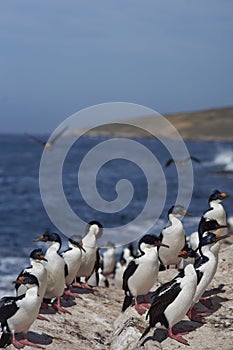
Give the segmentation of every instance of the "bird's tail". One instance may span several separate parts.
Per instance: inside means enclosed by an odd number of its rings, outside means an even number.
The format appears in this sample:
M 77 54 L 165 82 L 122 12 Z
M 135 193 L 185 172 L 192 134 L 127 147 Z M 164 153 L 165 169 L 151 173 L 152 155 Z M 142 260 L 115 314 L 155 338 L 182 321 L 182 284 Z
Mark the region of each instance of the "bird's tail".
M 0 348 L 4 348 L 11 344 L 11 340 L 12 338 L 11 333 L 7 332 L 8 333 L 3 332 L 1 337 L 0 340 Z
M 126 295 L 125 296 L 122 308 L 122 312 L 123 312 L 131 305 L 132 301 L 132 296 Z
M 144 337 L 147 335 L 151 328 L 150 324 L 145 330 L 139 340 L 139 341 Z

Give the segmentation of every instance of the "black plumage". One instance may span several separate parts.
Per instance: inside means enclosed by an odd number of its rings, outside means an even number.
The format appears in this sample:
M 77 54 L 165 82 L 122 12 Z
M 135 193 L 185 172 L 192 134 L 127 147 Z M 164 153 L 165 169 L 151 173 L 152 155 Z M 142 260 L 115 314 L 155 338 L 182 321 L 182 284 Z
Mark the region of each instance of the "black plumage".
M 149 310 L 146 317 L 147 319 L 149 316 L 149 326 L 145 330 L 140 339 L 141 339 L 149 332 L 152 327 L 155 327 L 156 323 L 160 322 L 159 323 L 167 328 L 169 327 L 169 324 L 164 313 L 166 309 L 175 299 L 181 291 L 180 284 L 177 279 L 184 277 L 184 270 L 182 270 L 175 278 L 158 288 L 152 295 L 153 301 Z
M 13 316 L 19 309 L 19 308 L 16 303 L 19 300 L 24 299 L 25 295 L 15 297 L 13 296 L 5 297 L 1 298 L 0 303 L 0 322 L 2 330 L 2 334 L 0 340 L 0 348 L 3 348 L 11 344 L 11 339 L 12 337 L 9 329 L 7 324 L 7 320 Z
M 122 311 L 124 311 L 131 305 L 133 297 L 132 296 L 129 289 L 128 284 L 128 280 L 134 273 L 138 267 L 138 264 L 136 264 L 135 259 L 128 264 L 127 268 L 124 272 L 123 277 L 123 283 L 122 287 L 125 292 L 125 296 L 122 308 Z

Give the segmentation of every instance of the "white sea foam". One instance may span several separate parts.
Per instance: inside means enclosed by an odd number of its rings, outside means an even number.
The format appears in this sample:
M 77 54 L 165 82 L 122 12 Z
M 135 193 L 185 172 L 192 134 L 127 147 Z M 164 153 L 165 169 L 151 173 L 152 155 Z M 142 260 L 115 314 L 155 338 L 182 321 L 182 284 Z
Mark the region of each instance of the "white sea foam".
M 12 283 L 12 281 L 16 279 L 18 275 L 24 267 L 26 267 L 30 265 L 28 259 L 29 258 L 8 256 L 9 257 L 2 257 L 0 261 L 0 297 L 2 297 L 6 295 L 14 295 L 14 287 Z

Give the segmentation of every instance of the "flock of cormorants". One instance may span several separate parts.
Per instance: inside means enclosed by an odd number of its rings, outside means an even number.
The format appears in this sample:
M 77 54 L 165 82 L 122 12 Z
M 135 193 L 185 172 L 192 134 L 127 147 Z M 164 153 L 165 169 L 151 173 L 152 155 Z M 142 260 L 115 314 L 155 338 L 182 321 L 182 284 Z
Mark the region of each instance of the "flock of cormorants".
M 184 344 L 189 345 L 182 335 L 173 331 L 173 326 L 183 319 L 185 315 L 197 322 L 203 322 L 203 315 L 196 309 L 195 305 L 199 300 L 208 307 L 210 302 L 202 297 L 209 284 L 213 278 L 217 268 L 221 240 L 228 237 L 226 213 L 221 203 L 228 195 L 215 189 L 209 198 L 209 209 L 203 213 L 198 226 L 198 231 L 186 238 L 181 218 L 188 213 L 182 205 L 172 206 L 168 213 L 168 224 L 162 231 L 159 237 L 152 234 L 146 234 L 138 242 L 138 250 L 135 255 L 132 244 L 122 250 L 121 258 L 116 263 L 115 246 L 110 243 L 101 255 L 96 241 L 104 229 L 98 221 L 92 221 L 88 223 L 84 237 L 74 235 L 68 239 L 68 249 L 60 253 L 62 241 L 59 235 L 48 230 L 33 241 L 48 242 L 49 246 L 44 255 L 42 248 L 35 249 L 31 252 L 30 259 L 31 266 L 22 270 L 14 282 L 16 292 L 16 296 L 4 297 L 0 300 L 0 320 L 2 331 L 0 342 L 0 348 L 5 347 L 12 343 L 16 348 L 20 349 L 26 345 L 41 348 L 39 344 L 33 343 L 27 339 L 28 330 L 36 319 L 46 319 L 40 312 L 41 308 L 51 306 L 59 312 L 70 313 L 68 309 L 61 306 L 61 298 L 79 297 L 79 293 L 74 293 L 72 287 L 90 288 L 100 285 L 108 286 L 108 275 L 112 276 L 116 287 L 122 287 L 125 293 L 125 297 L 122 305 L 122 312 L 126 312 L 129 307 L 134 307 L 139 314 L 144 314 L 147 309 L 148 326 L 142 335 L 141 339 L 145 337 L 152 327 L 159 325 L 167 328 L 170 337 Z M 151 294 L 151 301 L 147 300 L 147 295 L 157 281 L 159 271 L 168 269 L 173 264 L 178 270 L 178 274 L 170 281 L 162 285 Z M 21 333 L 21 338 L 16 337 L 16 333 Z M 144 298 L 139 301 L 139 296 Z

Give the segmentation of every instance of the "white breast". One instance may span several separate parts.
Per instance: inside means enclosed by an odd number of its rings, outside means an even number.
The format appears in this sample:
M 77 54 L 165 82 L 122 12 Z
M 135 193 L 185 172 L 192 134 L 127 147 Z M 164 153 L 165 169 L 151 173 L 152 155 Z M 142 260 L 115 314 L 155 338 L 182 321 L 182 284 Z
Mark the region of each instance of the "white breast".
M 133 296 L 144 295 L 146 295 L 153 286 L 155 283 L 157 279 L 159 266 L 158 261 L 158 257 L 156 248 L 151 248 L 148 253 L 139 258 L 138 259 L 138 266 L 136 270 L 132 276 L 128 279 L 128 286 L 130 291 Z
M 222 225 L 226 225 L 226 213 L 223 206 L 219 203 L 211 202 L 210 205 L 210 207 L 214 209 L 207 211 L 204 215 L 205 218 L 214 219 L 220 224 Z M 225 235 L 227 232 L 227 228 L 224 228 L 214 231 L 215 235 L 217 233 L 223 235 Z
M 181 291 L 174 301 L 169 305 L 165 311 L 165 315 L 169 323 L 169 327 L 171 327 L 175 324 L 182 320 L 188 311 L 192 302 L 193 298 L 195 294 L 197 283 L 197 276 L 194 267 L 190 264 L 186 266 L 185 271 L 186 269 L 184 278 L 182 278 L 181 287 Z M 186 270 L 188 269 L 189 271 Z
M 115 249 L 113 248 L 108 248 L 103 254 L 103 273 L 109 274 L 112 273 L 115 267 L 116 262 Z
M 46 251 L 45 258 L 48 260 L 46 268 L 47 268 L 47 285 L 45 293 L 45 298 L 53 298 L 61 296 L 63 294 L 65 283 L 65 271 L 64 273 L 65 266 L 65 262 L 63 258 L 57 253 L 57 251 L 56 247 L 52 246 Z
M 15 314 L 15 315 L 8 319 L 7 323 L 11 331 L 13 331 L 17 333 L 20 332 L 27 332 L 31 325 L 35 320 L 37 317 L 41 303 L 41 299 L 38 295 L 38 286 L 28 289 L 23 299 L 16 302 L 17 304 L 20 308 L 19 309 Z
M 65 280 L 67 285 L 70 285 L 75 278 L 77 272 L 80 267 L 82 258 L 82 254 L 84 254 L 79 248 L 75 248 L 75 247 L 70 250 L 64 253 L 63 256 L 63 257 L 68 268 L 68 275 Z
M 164 265 L 181 265 L 181 263 L 182 259 L 177 257 L 180 251 L 181 251 L 185 244 L 185 232 L 183 226 L 183 225 L 180 220 L 174 217 L 171 220 L 171 226 L 169 226 L 162 231 L 163 235 L 162 243 L 163 243 L 169 246 L 169 248 L 161 247 L 159 249 L 159 256 L 162 261 Z M 183 266 L 178 266 L 181 267 Z
M 96 259 L 96 255 L 97 247 L 96 238 L 95 234 L 91 231 L 89 231 L 87 235 L 83 238 L 82 243 L 83 241 L 83 248 L 85 249 L 86 253 L 82 254 L 82 257 L 80 267 L 77 272 L 76 275 L 78 277 L 88 277 L 92 274 L 94 267 Z M 92 225 L 95 226 L 97 225 Z
M 204 249 L 202 249 L 205 256 L 206 256 L 210 259 L 198 269 L 203 272 L 203 275 L 197 287 L 193 301 L 193 305 L 197 302 L 198 302 L 202 295 L 205 291 L 209 284 L 212 280 L 216 272 L 218 263 L 218 253 L 216 256 L 209 250 L 204 251 Z

